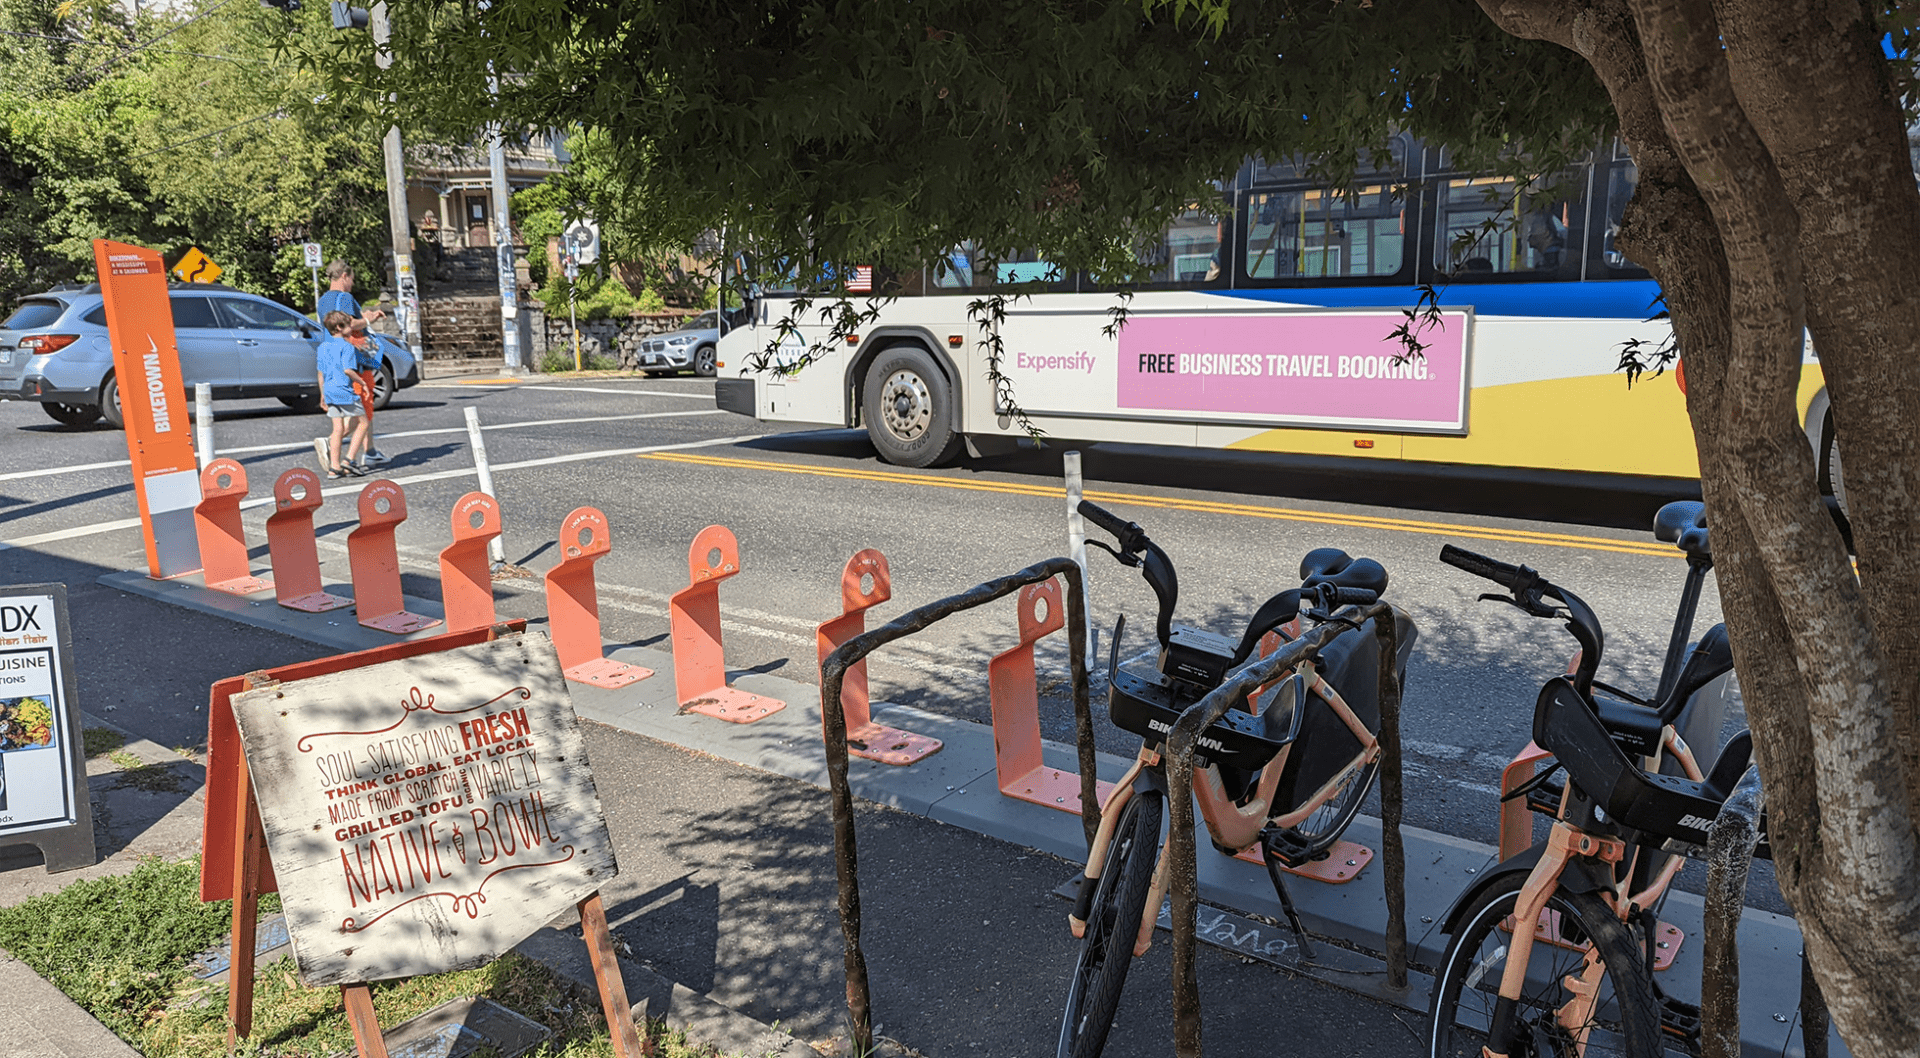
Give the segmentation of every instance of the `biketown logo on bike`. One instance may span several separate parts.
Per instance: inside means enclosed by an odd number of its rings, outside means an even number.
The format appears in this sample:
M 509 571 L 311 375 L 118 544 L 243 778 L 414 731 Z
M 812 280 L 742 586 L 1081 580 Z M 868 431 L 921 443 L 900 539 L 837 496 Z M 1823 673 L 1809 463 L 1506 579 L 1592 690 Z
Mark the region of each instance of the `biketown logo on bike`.
M 1090 352 L 1081 351 L 1068 355 L 1045 355 L 1016 352 L 1015 365 L 1017 369 L 1039 372 L 1059 372 L 1092 373 L 1097 362 Z
M 1203 735 L 1196 739 L 1196 743 L 1199 747 L 1216 751 L 1223 752 L 1225 748 L 1221 742 Z M 1171 734 L 1171 725 L 1157 719 L 1148 719 L 1148 726 L 1153 730 L 1162 734 Z

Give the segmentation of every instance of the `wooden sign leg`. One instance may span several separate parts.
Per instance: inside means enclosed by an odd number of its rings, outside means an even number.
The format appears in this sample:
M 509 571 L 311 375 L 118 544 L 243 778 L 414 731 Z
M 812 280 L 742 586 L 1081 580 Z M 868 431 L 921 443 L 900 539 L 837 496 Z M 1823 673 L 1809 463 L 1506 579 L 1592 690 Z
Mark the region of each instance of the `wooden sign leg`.
M 582 932 L 593 966 L 605 1015 L 617 1058 L 652 1058 L 655 1053 L 650 1040 L 643 1040 L 637 1030 L 612 941 L 601 896 L 596 891 L 577 904 L 581 920 Z
M 341 985 L 345 1009 L 360 1058 L 389 1058 L 375 1012 L 369 986 L 364 983 Z
M 243 758 L 238 767 L 242 803 L 235 813 L 233 869 L 232 935 L 230 945 L 228 1051 L 233 1052 L 238 1040 L 249 1036 L 252 1028 L 259 878 L 266 853 L 262 823 Z

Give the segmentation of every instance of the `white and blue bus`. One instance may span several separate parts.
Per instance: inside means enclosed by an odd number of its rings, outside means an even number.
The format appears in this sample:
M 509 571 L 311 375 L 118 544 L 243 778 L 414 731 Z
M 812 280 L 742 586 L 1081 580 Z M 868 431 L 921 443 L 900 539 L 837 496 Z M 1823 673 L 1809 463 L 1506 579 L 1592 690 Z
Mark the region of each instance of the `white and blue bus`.
M 1339 195 L 1304 178 L 1301 167 L 1249 161 L 1224 188 L 1219 220 L 1195 208 L 1167 230 L 1115 336 L 1106 334 L 1117 293 L 1034 260 L 999 264 L 992 275 L 974 275 L 963 249 L 942 271 L 880 278 L 877 289 L 893 296 L 858 333 L 826 347 L 799 371 L 785 370 L 830 330 L 803 318 L 763 371 L 750 368 L 788 313 L 780 295 L 760 296 L 720 350 L 719 406 L 766 421 L 866 428 L 883 459 L 910 467 L 938 464 L 961 450 L 1000 451 L 1024 433 L 989 379 L 988 354 L 967 305 L 997 285 L 1046 278 L 1045 291 L 1009 301 L 1000 331 L 1002 368 L 1020 410 L 1049 437 L 1661 479 L 1673 486 L 1699 475 L 1684 403 L 1684 371 L 1644 375 L 1630 388 L 1618 370 L 1623 344 L 1636 340 L 1656 347 L 1669 336 L 1654 281 L 1612 245 L 1636 172 L 1623 149 L 1604 150 L 1539 191 L 1451 166 L 1446 150 L 1401 142 L 1388 170 L 1368 173 Z M 1818 363 L 1810 359 L 1800 390 L 1800 409 L 1825 473 L 1830 434 Z M 1437 291 L 1439 313 L 1419 333 L 1424 355 L 1405 359 L 1393 335 L 1420 301 L 1423 283 Z

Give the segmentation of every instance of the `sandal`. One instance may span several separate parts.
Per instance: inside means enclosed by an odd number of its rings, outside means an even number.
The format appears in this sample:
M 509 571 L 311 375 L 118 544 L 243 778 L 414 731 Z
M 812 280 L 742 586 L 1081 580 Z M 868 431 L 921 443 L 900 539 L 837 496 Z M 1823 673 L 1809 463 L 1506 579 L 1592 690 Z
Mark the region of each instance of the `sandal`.
M 349 472 L 339 467 L 328 467 L 326 475 L 328 480 L 338 480 L 343 479 L 349 476 Z

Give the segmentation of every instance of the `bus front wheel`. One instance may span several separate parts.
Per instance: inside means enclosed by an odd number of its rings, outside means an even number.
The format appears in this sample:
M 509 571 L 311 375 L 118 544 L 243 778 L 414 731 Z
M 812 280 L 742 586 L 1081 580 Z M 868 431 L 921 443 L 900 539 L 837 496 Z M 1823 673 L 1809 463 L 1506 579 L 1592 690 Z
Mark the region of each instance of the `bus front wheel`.
M 939 465 L 955 458 L 964 441 L 955 426 L 953 389 L 930 355 L 915 346 L 897 346 L 881 352 L 866 374 L 863 390 L 863 415 L 868 434 L 881 457 L 892 464 L 919 468 Z

